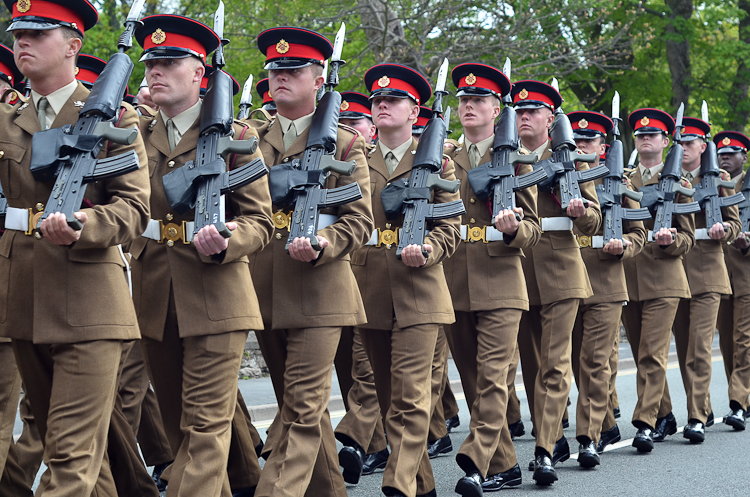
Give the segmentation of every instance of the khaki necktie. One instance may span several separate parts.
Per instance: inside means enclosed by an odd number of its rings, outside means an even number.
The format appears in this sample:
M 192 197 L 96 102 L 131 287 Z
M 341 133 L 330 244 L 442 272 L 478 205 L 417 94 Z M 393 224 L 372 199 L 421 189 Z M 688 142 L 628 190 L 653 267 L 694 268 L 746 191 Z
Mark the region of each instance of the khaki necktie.
M 397 167 L 399 162 L 393 153 L 389 151 L 385 156 L 385 160 L 386 166 L 389 172 L 389 176 L 390 174 L 391 176 Z
M 694 176 L 692 172 L 686 172 L 685 175 L 684 174 L 686 180 L 690 183 L 692 183 Z
M 477 145 L 472 143 L 469 148 L 469 156 L 470 164 L 472 169 L 478 166 L 481 159 L 481 156 L 479 151 Z
M 48 106 L 48 101 L 46 97 L 42 97 L 37 103 L 38 113 L 38 118 L 41 130 L 43 131 L 47 129 L 47 123 L 46 110 Z
M 174 124 L 172 119 L 168 119 L 166 124 L 168 140 L 169 145 L 170 149 L 170 152 L 173 151 L 176 145 L 175 140 L 175 135 Z
M 652 175 L 650 169 L 646 168 L 643 173 L 642 176 L 642 177 L 644 184 L 651 179 Z
M 297 137 L 297 131 L 294 122 L 291 122 L 289 129 L 284 133 L 283 142 L 285 151 L 289 149 L 289 147 L 293 144 Z

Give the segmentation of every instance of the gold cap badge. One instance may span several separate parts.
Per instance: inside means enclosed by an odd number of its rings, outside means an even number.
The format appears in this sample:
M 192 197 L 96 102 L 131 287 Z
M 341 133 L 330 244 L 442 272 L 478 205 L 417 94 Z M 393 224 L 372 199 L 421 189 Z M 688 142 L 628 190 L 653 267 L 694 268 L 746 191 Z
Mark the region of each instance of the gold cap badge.
M 722 141 L 722 143 L 725 147 L 726 146 L 730 145 L 731 141 L 729 137 L 725 137 Z
M 349 106 L 349 104 L 346 100 L 342 101 L 340 108 L 340 111 L 344 111 L 348 110 Z
M 17 8 L 18 12 L 23 13 L 25 13 L 29 11 L 31 7 L 31 1 L 29 0 L 18 0 L 17 4 Z
M 520 100 L 521 99 L 526 99 L 529 95 L 528 91 L 526 89 L 522 89 L 519 93 Z
M 166 35 L 164 31 L 159 28 L 157 28 L 154 32 L 151 37 L 152 42 L 157 45 L 159 45 L 165 42 L 166 40 Z
M 643 126 L 647 126 L 650 122 L 649 118 L 644 116 L 640 121 L 640 124 Z
M 578 123 L 579 128 L 584 129 L 586 129 L 587 128 L 589 124 L 587 120 L 585 119 L 581 119 Z
M 387 87 L 388 87 L 390 83 L 390 79 L 386 76 L 384 74 L 378 81 L 378 86 L 382 88 Z
M 281 39 L 276 45 L 276 51 L 280 54 L 284 54 L 288 52 L 290 47 L 289 43 L 287 42 L 283 39 Z
M 477 80 L 476 76 L 472 73 L 470 73 L 466 78 L 466 83 L 470 85 L 473 85 Z

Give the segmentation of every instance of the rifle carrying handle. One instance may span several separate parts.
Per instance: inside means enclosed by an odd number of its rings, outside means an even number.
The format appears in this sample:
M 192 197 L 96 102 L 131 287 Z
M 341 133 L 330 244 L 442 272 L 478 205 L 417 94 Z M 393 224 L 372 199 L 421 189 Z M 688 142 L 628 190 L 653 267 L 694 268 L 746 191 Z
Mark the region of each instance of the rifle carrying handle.
M 94 134 L 112 142 L 124 145 L 130 145 L 134 142 L 138 135 L 138 127 L 126 128 L 116 128 L 111 121 L 102 121 L 97 124 L 94 130 Z
M 439 189 L 451 193 L 455 193 L 459 190 L 460 186 L 460 180 L 457 179 L 452 181 L 446 180 L 442 178 L 436 173 L 433 173 L 428 176 L 425 187 L 432 189 Z
M 511 156 L 511 161 L 514 165 L 521 164 L 528 164 L 532 165 L 539 161 L 536 154 L 534 153 L 524 155 L 516 153 Z
M 581 154 L 576 152 L 572 158 L 572 160 L 576 161 L 587 162 L 593 162 L 597 160 L 598 156 L 598 155 L 594 153 L 590 154 Z
M 636 192 L 632 190 L 625 188 L 623 188 L 621 194 L 635 201 L 639 202 L 642 200 L 643 194 L 642 192 Z
M 677 182 L 675 182 L 673 188 L 673 192 L 681 194 L 692 198 L 695 194 L 695 189 L 691 188 L 688 188 L 684 187 Z
M 218 154 L 224 156 L 229 153 L 251 155 L 255 153 L 258 144 L 258 140 L 255 136 L 247 140 L 234 140 L 227 136 L 221 136 L 217 145 L 217 150 Z

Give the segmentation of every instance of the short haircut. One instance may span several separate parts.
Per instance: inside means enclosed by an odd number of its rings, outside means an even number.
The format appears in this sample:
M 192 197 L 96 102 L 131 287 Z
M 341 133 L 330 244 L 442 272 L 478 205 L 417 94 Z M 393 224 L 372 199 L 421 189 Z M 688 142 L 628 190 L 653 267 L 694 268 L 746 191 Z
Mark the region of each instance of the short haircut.
M 320 76 L 323 76 L 323 66 L 314 63 L 310 65 L 313 77 L 316 78 Z
M 72 29 L 65 26 L 61 26 L 60 28 L 62 32 L 63 39 L 67 41 L 73 39 L 77 39 L 81 40 L 81 48 L 83 44 L 83 38 L 80 33 Z M 77 64 L 77 57 L 76 62 Z M 80 49 L 79 52 L 80 54 Z

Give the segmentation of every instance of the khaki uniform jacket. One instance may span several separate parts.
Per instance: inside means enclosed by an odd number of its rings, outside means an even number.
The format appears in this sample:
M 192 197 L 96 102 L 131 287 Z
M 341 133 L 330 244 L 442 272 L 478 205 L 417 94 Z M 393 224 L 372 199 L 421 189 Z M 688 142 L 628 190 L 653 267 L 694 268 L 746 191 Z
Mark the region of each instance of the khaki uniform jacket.
M 740 224 L 738 207 L 735 205 L 721 209 L 723 221 L 730 226 L 725 233 L 723 240 L 697 240 L 694 249 L 687 253 L 683 259 L 683 263 L 686 272 L 691 293 L 693 296 L 711 292 L 727 295 L 731 294 L 732 290 L 726 265 L 722 246 L 737 237 L 741 228 Z M 695 214 L 695 229 L 706 228 L 705 211 Z M 734 189 L 719 188 L 719 193 L 721 197 L 729 196 L 735 193 Z M 700 184 L 701 177 L 700 175 L 692 181 L 693 188 Z M 722 170 L 721 175 L 723 180 L 730 180 L 729 174 Z
M 167 243 L 141 237 L 134 241 L 130 249 L 133 259 L 132 265 L 133 297 L 143 336 L 156 340 L 162 340 L 167 316 L 170 290 L 174 296 L 180 337 L 211 335 L 243 330 L 263 328 L 255 292 L 248 268 L 248 254 L 261 250 L 270 240 L 272 229 L 270 202 L 266 175 L 264 177 L 225 196 L 228 213 L 227 219 L 237 223 L 237 228 L 232 232 L 227 249 L 221 254 L 210 257 L 201 256 L 192 243 L 186 244 L 179 240 L 170 247 Z M 167 225 L 173 223 L 178 226 L 195 218 L 193 208 L 181 216 L 171 208 L 164 193 L 163 176 L 190 161 L 195 160 L 199 133 L 199 118 L 188 130 L 171 153 L 165 124 L 159 114 L 155 117 L 142 116 L 141 125 L 147 150 L 151 188 L 151 217 Z M 235 139 L 246 139 L 257 135 L 252 128 L 234 123 Z M 240 155 L 235 157 L 234 166 L 239 167 L 260 156 L 260 151 L 251 156 Z M 230 167 L 233 156 L 229 156 Z
M 550 231 L 543 232 L 537 245 L 531 250 L 526 252 L 526 258 L 522 261 L 530 301 L 530 305 L 542 305 L 573 298 L 589 298 L 594 294 L 581 256 L 578 242 L 572 231 Z M 595 235 L 599 231 L 601 223 L 601 212 L 593 182 L 580 183 L 581 195 L 590 202 L 584 215 L 573 220 L 574 226 L 582 233 L 589 236 Z M 559 189 L 555 186 L 555 193 L 539 191 L 537 202 L 537 214 L 541 222 L 541 218 L 566 216 L 559 203 Z M 552 150 L 548 148 L 538 160 L 544 160 L 552 157 Z M 588 164 L 578 163 L 578 170 L 588 169 Z
M 536 244 L 541 236 L 536 210 L 537 188 L 533 187 L 516 192 L 516 205 L 523 209 L 524 217 L 514 238 L 504 235 L 504 240 L 485 243 L 461 241 L 453 255 L 444 262 L 444 269 L 454 308 L 458 311 L 481 311 L 508 308 L 528 310 L 529 302 L 521 261 L 524 256 L 524 249 L 529 249 Z M 461 182 L 460 193 L 467 213 L 462 216 L 461 223 L 468 226 L 467 230 L 476 227 L 495 226 L 488 200 L 479 200 L 468 182 L 468 172 L 471 168 L 468 152 L 465 147 L 450 141 L 446 143 L 446 152 L 456 164 L 456 176 Z M 517 175 L 527 174 L 533 170 L 531 165 L 521 164 L 516 170 Z M 492 147 L 489 147 L 479 164 L 492 161 Z
M 625 249 L 620 257 L 606 253 L 601 249 L 596 249 L 589 247 L 581 247 L 581 255 L 585 264 L 594 295 L 584 300 L 585 305 L 601 303 L 622 302 L 628 300 L 628 294 L 623 261 L 634 257 L 642 251 L 646 241 L 646 231 L 642 221 L 623 221 L 623 237 L 633 244 Z M 623 195 L 623 208 L 636 209 L 640 207 L 639 203 Z M 574 233 L 579 237 L 583 234 L 574 226 Z M 597 186 L 603 183 L 603 179 L 598 179 L 593 182 Z M 604 228 L 603 222 L 598 234 L 603 236 Z M 628 181 L 628 188 L 633 188 Z
M 317 260 L 310 263 L 296 261 L 287 254 L 285 247 L 289 233 L 287 229 L 280 229 L 284 215 L 292 210 L 294 206 L 273 207 L 276 232 L 269 246 L 251 257 L 250 266 L 254 283 L 258 293 L 265 328 L 282 329 L 359 325 L 366 321 L 365 311 L 350 264 L 350 254 L 369 240 L 373 227 L 369 176 L 366 164 L 364 140 L 355 130 L 339 125 L 336 160 L 356 161 L 358 167 L 350 177 L 332 172 L 326 182 L 326 188 L 333 188 L 357 182 L 362 190 L 362 199 L 329 209 L 323 209 L 321 213 L 335 215 L 338 219 L 334 224 L 319 230 L 318 234 L 331 242 L 320 254 Z M 256 127 L 260 138 L 259 145 L 268 168 L 303 157 L 310 128 L 300 134 L 285 153 L 281 126 L 274 119 L 266 122 L 250 120 L 251 126 Z
M 449 324 L 455 322 L 455 318 L 443 267 L 444 260 L 451 256 L 460 242 L 459 217 L 428 222 L 429 233 L 425 236 L 425 243 L 434 247 L 424 267 L 416 268 L 408 267 L 396 257 L 397 242 L 388 249 L 385 245 L 363 247 L 352 255 L 352 266 L 367 311 L 368 321 L 362 328 L 389 330 L 421 324 Z M 384 187 L 392 181 L 409 178 L 417 145 L 416 141 L 412 139 L 412 143 L 391 177 L 379 146 L 368 154 L 372 197 L 372 206 L 376 229 L 396 231 L 403 225 L 403 216 L 390 220 L 386 219 L 380 195 Z M 459 199 L 459 194 L 436 190 L 432 194 L 432 203 L 444 203 Z M 441 176 L 449 181 L 455 179 L 453 162 L 447 158 Z
M 684 268 L 681 261 L 684 255 L 688 253 L 695 244 L 694 232 L 695 226 L 694 215 L 673 215 L 673 227 L 677 230 L 675 240 L 670 246 L 662 247 L 655 243 L 647 242 L 640 254 L 624 262 L 629 299 L 633 301 L 645 301 L 660 298 L 690 298 L 691 294 Z M 629 178 L 635 191 L 639 191 L 644 185 L 640 172 L 637 168 Z M 653 219 L 644 221 L 644 228 L 652 231 L 654 224 Z M 658 184 L 660 175 L 650 178 L 646 185 Z M 680 203 L 689 203 L 691 199 L 679 194 L 677 198 Z M 683 180 L 684 186 L 688 186 L 687 182 Z
M 736 248 L 731 244 L 723 244 L 722 245 L 725 255 L 725 260 L 732 289 L 732 293 L 735 297 L 747 295 L 750 295 L 750 259 L 747 255 L 750 251 L 744 251 Z M 741 189 L 745 176 L 746 172 L 743 172 L 740 176 L 736 183 L 737 187 Z
M 140 338 L 137 322 L 124 272 L 125 265 L 116 245 L 131 242 L 143 232 L 149 219 L 147 158 L 141 134 L 130 147 L 107 142 L 100 157 L 118 155 L 135 149 L 141 165 L 139 170 L 107 180 L 88 184 L 85 196 L 95 207 L 81 209 L 89 216 L 79 240 L 70 246 L 62 247 L 15 230 L 6 230 L 0 241 L 0 335 L 40 343 L 73 343 L 103 339 L 119 339 L 130 340 Z M 0 106 L 0 181 L 11 208 L 32 208 L 34 213 L 47 202 L 54 182 L 36 182 L 30 171 L 32 134 L 40 130 L 35 106 L 30 102 Z M 56 117 L 52 128 L 75 123 L 89 92 L 80 84 Z M 137 113 L 130 105 L 123 103 L 124 113 L 119 122 L 120 128 L 130 128 L 138 125 Z

